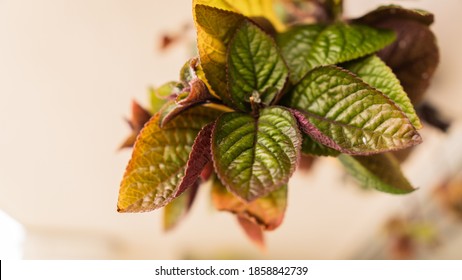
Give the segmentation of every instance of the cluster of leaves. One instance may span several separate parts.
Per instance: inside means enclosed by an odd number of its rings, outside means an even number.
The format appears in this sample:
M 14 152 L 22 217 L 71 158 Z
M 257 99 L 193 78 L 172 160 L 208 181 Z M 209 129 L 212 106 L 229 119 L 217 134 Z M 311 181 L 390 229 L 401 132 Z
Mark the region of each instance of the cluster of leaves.
M 212 186 L 212 199 L 216 208 L 234 213 L 249 236 L 260 245 L 263 241 L 262 230 L 273 230 L 282 223 L 287 203 L 287 183 L 297 166 L 301 155 L 338 157 L 347 170 L 364 185 L 385 192 L 402 194 L 415 190 L 401 172 L 397 161 L 390 152 L 413 146 L 422 141 L 417 131 L 422 126 L 411 101 L 391 68 L 396 71 L 404 86 L 412 91 L 424 90 L 428 79 L 420 86 L 423 70 L 430 78 L 436 65 L 428 56 L 427 47 L 415 46 L 405 31 L 393 32 L 396 19 L 401 29 L 406 24 L 427 30 L 431 15 L 419 10 L 408 10 L 395 6 L 382 7 L 358 19 L 347 21 L 339 21 L 340 1 L 328 1 L 329 14 L 335 15 L 329 23 L 300 24 L 288 27 L 273 11 L 273 0 L 250 1 L 193 0 L 193 12 L 197 33 L 198 57 L 187 62 L 180 72 L 180 81 L 169 83 L 152 92 L 152 113 L 135 104 L 131 125 L 134 131 L 124 146 L 134 145 L 133 154 L 121 183 L 118 204 L 118 212 L 141 212 L 154 210 L 165 206 L 165 228 L 172 228 L 189 209 L 201 182 L 210 181 Z M 437 47 L 432 36 L 432 44 Z

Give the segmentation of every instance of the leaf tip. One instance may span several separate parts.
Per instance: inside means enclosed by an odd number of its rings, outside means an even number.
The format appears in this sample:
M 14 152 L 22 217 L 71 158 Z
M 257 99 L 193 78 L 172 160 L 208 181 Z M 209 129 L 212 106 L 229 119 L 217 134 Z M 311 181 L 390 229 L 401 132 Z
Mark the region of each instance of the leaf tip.
M 263 231 L 261 227 L 257 224 L 243 216 L 237 216 L 237 217 L 239 224 L 246 234 L 249 239 L 262 251 L 265 252 L 266 250 L 265 240 Z

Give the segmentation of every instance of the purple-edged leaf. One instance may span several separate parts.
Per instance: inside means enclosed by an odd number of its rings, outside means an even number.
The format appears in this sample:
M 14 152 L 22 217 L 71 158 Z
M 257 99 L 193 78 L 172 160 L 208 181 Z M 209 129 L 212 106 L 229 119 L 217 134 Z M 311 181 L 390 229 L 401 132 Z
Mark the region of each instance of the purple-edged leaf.
M 342 66 L 359 76 L 362 80 L 380 91 L 392 100 L 400 107 L 417 130 L 423 127 L 422 126 L 414 108 L 409 98 L 391 69 L 378 57 L 374 55 L 362 58 L 343 64 Z
M 251 111 L 250 98 L 257 91 L 262 104 L 270 105 L 276 95 L 281 92 L 288 78 L 288 70 L 279 52 L 273 39 L 262 30 L 250 21 L 243 21 L 236 31 L 234 36 L 229 45 L 228 49 L 227 60 L 230 97 L 237 108 L 242 111 Z
M 365 83 L 351 72 L 335 66 L 323 66 L 310 71 L 283 100 L 283 104 L 302 112 L 305 120 L 299 115 L 299 121 L 304 132 L 321 144 L 348 154 L 365 155 L 401 149 L 421 143 L 421 137 L 400 108 L 381 92 Z
M 211 108 L 199 106 L 190 109 L 171 121 L 163 129 L 159 125 L 159 114 L 154 115 L 140 133 L 135 144 L 132 157 L 127 167 L 121 183 L 117 208 L 119 212 L 142 212 L 154 210 L 164 206 L 174 199 L 181 181 L 185 174 L 187 164 L 194 141 L 200 130 L 207 124 L 215 120 L 222 112 Z
M 204 103 L 208 101 L 213 100 L 214 97 L 210 94 L 204 82 L 197 78 L 195 78 L 189 82 L 189 86 L 182 91 L 176 98 L 175 103 L 171 103 L 164 108 L 166 109 L 162 109 L 161 127 L 162 127 L 182 112 L 190 108 Z
M 195 140 L 188 160 L 184 176 L 180 184 L 177 189 L 175 196 L 178 196 L 197 181 L 202 172 L 206 166 L 211 160 L 211 134 L 215 123 L 212 122 L 202 128 Z
M 287 205 L 287 187 L 286 185 L 272 192 L 265 196 L 248 203 L 239 198 L 227 190 L 218 179 L 214 179 L 212 187 L 212 200 L 214 205 L 217 210 L 230 212 L 242 217 L 244 217 L 256 223 L 265 230 L 274 230 L 282 223 Z
M 265 247 L 265 243 L 263 231 L 259 225 L 254 223 L 245 217 L 239 216 L 237 216 L 237 221 L 238 219 L 239 224 L 246 234 L 249 239 L 256 245 L 263 250 Z
M 335 157 L 339 155 L 340 153 L 339 151 L 328 147 L 314 140 L 309 136 L 306 134 L 303 135 L 303 140 L 301 150 L 304 155 L 313 156 L 331 156 Z
M 178 225 L 181 221 L 188 213 L 193 203 L 196 196 L 199 185 L 199 181 L 197 181 L 176 199 L 172 201 L 164 207 L 163 220 L 163 224 L 164 230 L 168 231 L 171 230 Z
M 150 88 L 151 112 L 154 114 L 160 111 L 163 106 L 169 101 L 175 99 L 177 95 L 181 92 L 183 88 L 183 84 L 175 81 L 171 81 L 157 88 Z
M 343 148 L 339 145 L 332 139 L 327 136 L 308 120 L 303 113 L 297 110 L 292 109 L 290 110 L 294 117 L 296 118 L 300 128 L 304 133 L 310 136 L 310 138 L 319 143 L 323 145 L 339 151 L 343 151 Z
M 389 153 L 381 154 L 369 156 L 355 156 L 341 155 L 338 157 L 350 175 L 351 174 L 363 187 L 370 188 L 374 188 L 380 191 L 395 194 L 404 194 L 409 193 L 415 190 L 402 173 L 400 167 L 399 163 L 393 155 Z
M 145 124 L 151 118 L 151 114 L 134 100 L 132 102 L 132 114 L 131 118 L 127 121 L 129 125 L 132 130 L 132 132 L 130 135 L 124 142 L 120 147 L 120 149 L 125 148 L 129 148 L 133 147 L 134 144 L 137 136 Z
M 302 79 L 308 72 L 318 66 L 331 64 L 335 64 L 355 59 L 376 52 L 394 41 L 395 35 L 390 30 L 382 30 L 360 25 L 350 25 L 338 23 L 326 26 L 318 25 L 306 25 L 296 26 L 284 33 L 280 34 L 277 38 L 278 45 L 280 46 L 282 54 L 290 69 L 290 77 L 292 82 L 296 83 Z
M 378 55 L 391 67 L 414 104 L 420 103 L 434 73 L 439 62 L 439 52 L 435 37 L 429 26 L 433 21 L 433 15 L 427 12 L 419 10 L 408 10 L 398 6 L 385 6 L 358 19 L 353 22 L 364 23 L 379 28 L 387 28 L 395 31 L 397 35 L 396 41 L 392 44 L 380 51 Z
M 296 167 L 300 152 L 301 139 L 296 120 L 289 111 L 281 107 L 268 107 L 261 110 L 258 117 L 236 112 L 223 114 L 217 120 L 212 136 L 212 155 L 216 173 L 229 190 L 245 200 L 250 201 L 266 195 L 271 192 L 286 184 Z

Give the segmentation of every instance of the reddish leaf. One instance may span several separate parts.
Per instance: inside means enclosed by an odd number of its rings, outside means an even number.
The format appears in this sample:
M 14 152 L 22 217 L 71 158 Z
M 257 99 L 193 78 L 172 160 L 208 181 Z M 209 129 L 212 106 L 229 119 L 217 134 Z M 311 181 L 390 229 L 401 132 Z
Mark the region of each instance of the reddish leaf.
M 204 82 L 197 78 L 195 78 L 189 82 L 189 87 L 185 88 L 177 97 L 174 104 L 173 102 L 167 109 L 163 111 L 161 121 L 161 127 L 165 126 L 168 122 L 177 116 L 182 112 L 194 106 L 204 103 L 215 98 L 209 93 L 209 92 Z
M 241 216 L 237 215 L 239 216 L 237 218 L 240 225 L 243 229 L 249 239 L 261 249 L 264 250 L 265 248 L 265 243 L 263 231 L 260 225 L 257 224 L 249 220 L 248 218 Z
M 364 16 L 352 21 L 380 28 L 384 28 L 394 30 L 397 35 L 396 42 L 381 50 L 378 54 L 391 68 L 401 82 L 403 87 L 408 94 L 413 104 L 417 104 L 421 102 L 424 93 L 429 86 L 431 78 L 433 75 L 439 62 L 439 52 L 435 37 L 429 26 L 433 21 L 433 15 L 424 11 L 416 10 L 409 10 L 396 6 L 386 6 L 378 9 Z
M 227 190 L 218 179 L 215 178 L 212 189 L 212 200 L 216 209 L 222 211 L 229 211 L 241 217 L 244 217 L 259 224 L 265 230 L 274 230 L 282 223 L 287 205 L 287 186 L 283 186 L 277 190 L 272 192 L 265 196 L 257 199 L 249 203 L 245 202 Z
M 302 155 L 299 162 L 298 169 L 304 172 L 310 171 L 312 168 L 317 158 L 317 157 L 312 156 L 308 155 Z
M 146 122 L 148 122 L 151 117 L 151 114 L 134 100 L 132 102 L 132 113 L 131 118 L 127 121 L 132 130 L 132 132 L 130 135 L 124 142 L 120 147 L 120 149 L 133 147 L 134 144 L 137 136 L 143 127 Z
M 291 112 L 296 119 L 299 125 L 301 130 L 306 134 L 308 135 L 314 140 L 319 143 L 323 145 L 339 151 L 343 151 L 345 150 L 341 147 L 330 138 L 321 132 L 317 127 L 310 123 L 303 113 L 299 111 L 294 109 L 290 109 Z
M 195 140 L 187 163 L 185 174 L 176 192 L 175 197 L 177 197 L 188 188 L 194 184 L 197 180 L 206 166 L 211 160 L 211 134 L 214 127 L 214 123 L 210 123 L 201 129 Z
M 212 175 L 214 170 L 213 163 L 211 160 L 210 162 L 206 164 L 206 165 L 202 171 L 201 174 L 201 178 L 203 181 L 207 181 L 211 176 Z
M 394 19 L 404 19 L 416 21 L 426 25 L 430 25 L 434 22 L 434 18 L 433 14 L 427 12 L 422 10 L 418 10 L 406 9 L 400 6 L 396 5 L 390 5 L 386 6 L 382 6 L 355 20 L 364 24 L 371 25 L 387 20 L 391 17 Z

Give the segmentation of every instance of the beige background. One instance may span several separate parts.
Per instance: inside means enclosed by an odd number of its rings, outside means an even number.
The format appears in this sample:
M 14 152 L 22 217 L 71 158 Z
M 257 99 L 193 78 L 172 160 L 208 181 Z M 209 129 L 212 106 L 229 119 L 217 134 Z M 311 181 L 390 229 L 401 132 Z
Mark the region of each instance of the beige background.
M 359 15 L 381 3 L 394 3 L 427 9 L 435 13 L 436 21 L 433 27 L 438 36 L 442 57 L 429 97 L 448 116 L 456 120 L 448 136 L 427 128 L 422 132 L 425 142 L 404 167 L 411 180 L 421 190 L 409 196 L 397 197 L 375 192 L 363 192 L 346 179 L 335 159 L 324 159 L 308 174 L 296 174 L 291 182 L 289 205 L 285 222 L 276 232 L 267 235 L 268 250 L 263 254 L 247 240 L 230 214 L 214 212 L 208 201 L 208 188 L 203 188 L 190 216 L 173 232 L 166 234 L 161 230 L 161 212 L 141 214 L 117 214 L 116 209 L 119 182 L 130 155 L 129 151 L 117 152 L 117 148 L 130 131 L 122 118 L 128 115 L 132 97 L 147 105 L 147 88 L 176 78 L 180 67 L 191 53 L 187 46 L 177 46 L 164 53 L 157 52 L 158 38 L 163 32 L 178 31 L 179 25 L 191 20 L 190 1 L 116 0 L 0 0 L 0 208 L 25 226 L 27 234 L 23 248 L 25 258 L 144 258 L 165 259 L 191 257 L 308 258 L 325 259 L 352 258 L 377 235 L 385 219 L 392 214 L 407 211 L 407 205 L 422 203 L 432 187 L 443 177 L 458 170 L 462 164 L 461 81 L 461 39 L 462 0 L 430 1 L 347 1 L 346 12 L 351 15 Z M 430 253 L 428 258 L 462 258 L 462 238 L 456 239 Z M 5 238 L 0 228 L 0 238 Z

